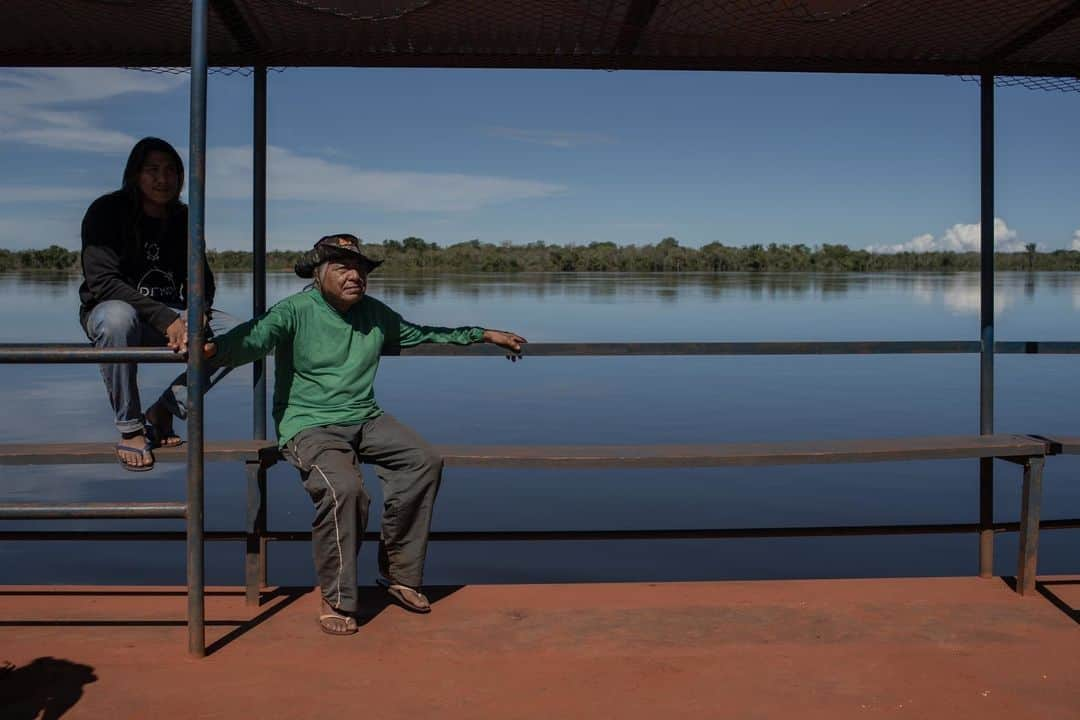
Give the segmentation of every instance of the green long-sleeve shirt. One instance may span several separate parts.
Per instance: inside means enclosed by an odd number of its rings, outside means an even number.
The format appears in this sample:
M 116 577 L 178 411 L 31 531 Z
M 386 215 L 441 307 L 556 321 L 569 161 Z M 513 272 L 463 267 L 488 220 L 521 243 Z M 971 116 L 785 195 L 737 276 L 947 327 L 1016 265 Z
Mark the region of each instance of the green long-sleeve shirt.
M 300 431 L 315 426 L 359 423 L 382 415 L 374 395 L 374 382 L 382 350 L 409 347 L 428 342 L 466 344 L 482 341 L 484 330 L 477 327 L 445 328 L 413 325 L 376 298 L 366 296 L 344 314 L 331 307 L 317 290 L 310 289 L 281 300 L 262 316 L 242 324 L 215 340 L 220 361 L 229 366 L 245 364 L 275 352 L 275 374 L 273 412 L 279 445 L 283 445 Z

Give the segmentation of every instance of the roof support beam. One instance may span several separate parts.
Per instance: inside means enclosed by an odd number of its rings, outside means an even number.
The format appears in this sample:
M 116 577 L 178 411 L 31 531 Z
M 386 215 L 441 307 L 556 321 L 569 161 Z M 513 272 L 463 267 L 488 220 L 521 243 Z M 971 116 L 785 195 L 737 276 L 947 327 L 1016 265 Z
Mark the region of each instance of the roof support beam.
M 193 0 L 191 7 L 190 108 L 189 152 L 187 313 L 188 331 L 188 347 L 203 348 L 206 333 L 203 324 L 205 306 L 205 171 L 209 9 L 207 0 Z M 204 530 L 205 497 L 204 474 L 204 426 L 205 360 L 201 352 L 195 351 L 188 354 L 187 481 L 187 606 L 188 652 L 192 657 L 203 657 L 206 651 L 205 632 L 205 579 Z
M 981 201 L 980 247 L 980 325 L 981 329 L 979 415 L 980 434 L 988 435 L 994 432 L 994 312 L 995 134 L 994 75 L 985 72 L 980 79 L 980 179 Z M 993 576 L 994 531 L 992 527 L 994 511 L 994 473 L 993 460 L 980 459 L 980 507 L 979 576 L 988 578 Z
M 984 59 L 985 63 L 990 66 L 1003 60 L 1043 38 L 1072 20 L 1080 16 L 1080 0 L 1073 0 L 1059 10 L 1045 18 L 1033 26 L 1005 41 L 990 51 Z
M 253 76 L 253 194 L 252 214 L 253 232 L 252 240 L 253 262 L 252 317 L 260 317 L 266 310 L 266 240 L 267 192 L 267 67 L 255 66 Z M 264 358 L 253 362 L 253 439 L 266 440 L 266 364 Z
M 234 0 L 211 0 L 211 5 L 215 14 L 224 24 L 235 41 L 244 53 L 256 53 L 259 49 L 258 39 Z
M 642 35 L 649 23 L 659 3 L 659 0 L 631 0 L 628 8 L 614 48 L 614 54 L 617 56 L 633 54 L 639 43 Z

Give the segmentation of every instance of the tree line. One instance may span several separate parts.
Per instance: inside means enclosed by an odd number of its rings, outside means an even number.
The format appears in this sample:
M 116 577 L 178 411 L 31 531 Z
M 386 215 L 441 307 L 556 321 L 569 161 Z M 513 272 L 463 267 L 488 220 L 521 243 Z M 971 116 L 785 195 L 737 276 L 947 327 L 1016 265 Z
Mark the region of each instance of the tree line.
M 366 255 L 385 261 L 384 270 L 396 273 L 429 272 L 848 272 L 977 271 L 980 265 L 979 253 L 942 251 L 926 252 L 877 253 L 840 244 L 827 244 L 811 247 L 804 244 L 730 246 L 715 242 L 697 248 L 680 246 L 677 240 L 669 237 L 650 245 L 620 245 L 610 242 L 596 242 L 585 245 L 558 245 L 539 242 L 522 245 L 484 243 L 473 240 L 444 247 L 415 237 L 363 245 Z M 1030 243 L 1023 252 L 995 252 L 995 268 L 1005 271 L 1080 271 L 1080 251 L 1064 250 L 1040 252 Z M 0 249 L 0 271 L 80 271 L 79 253 L 54 245 L 44 249 L 11 251 Z M 211 267 L 216 270 L 251 271 L 252 252 L 227 250 L 207 252 Z M 289 271 L 304 251 L 268 251 L 265 264 L 270 271 Z

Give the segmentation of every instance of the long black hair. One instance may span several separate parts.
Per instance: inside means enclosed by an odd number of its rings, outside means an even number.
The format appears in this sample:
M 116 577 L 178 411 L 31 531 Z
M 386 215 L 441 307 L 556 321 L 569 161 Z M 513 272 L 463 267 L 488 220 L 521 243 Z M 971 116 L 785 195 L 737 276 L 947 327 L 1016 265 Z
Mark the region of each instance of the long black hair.
M 182 159 L 174 147 L 166 141 L 155 137 L 144 137 L 136 143 L 130 152 L 124 169 L 121 188 L 130 195 L 133 201 L 141 204 L 139 193 L 138 177 L 150 153 L 156 151 L 167 155 L 175 163 L 178 173 L 178 194 L 175 202 L 179 204 L 179 190 L 183 187 L 184 179 L 184 167 Z
M 139 220 L 142 214 L 142 199 L 139 187 L 139 175 L 150 153 L 160 152 L 168 156 L 175 164 L 178 174 L 178 185 L 177 196 L 168 206 L 165 220 L 161 228 L 161 237 L 165 236 L 169 222 L 184 204 L 178 198 L 184 182 L 184 167 L 182 159 L 174 147 L 165 140 L 155 137 L 144 137 L 135 144 L 130 152 L 124 169 L 121 189 L 128 198 L 131 206 L 131 220 L 135 235 L 141 243 Z

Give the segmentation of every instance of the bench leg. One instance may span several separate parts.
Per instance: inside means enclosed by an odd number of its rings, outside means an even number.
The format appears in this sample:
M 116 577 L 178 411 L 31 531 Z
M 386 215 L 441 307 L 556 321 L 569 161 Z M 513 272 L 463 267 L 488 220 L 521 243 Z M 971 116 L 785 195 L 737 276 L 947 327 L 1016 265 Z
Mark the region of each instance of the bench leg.
M 259 540 L 259 558 L 258 581 L 259 589 L 267 587 L 268 542 L 267 533 L 267 505 L 268 501 L 267 488 L 267 467 L 261 466 L 258 478 L 259 495 L 261 499 L 261 508 L 258 516 L 257 529 Z
M 979 498 L 980 502 L 979 519 L 979 576 L 985 578 L 993 578 L 994 554 L 994 544 L 995 534 L 993 528 L 994 506 L 994 458 L 980 458 L 980 469 Z
M 247 506 L 245 562 L 245 600 L 250 607 L 259 605 L 262 587 L 266 585 L 266 468 L 260 463 L 248 463 L 246 467 L 247 483 Z
M 1037 558 L 1041 510 L 1044 457 L 1031 457 L 1024 466 L 1017 579 L 1017 592 L 1022 596 L 1032 593 L 1035 588 L 1037 569 Z

